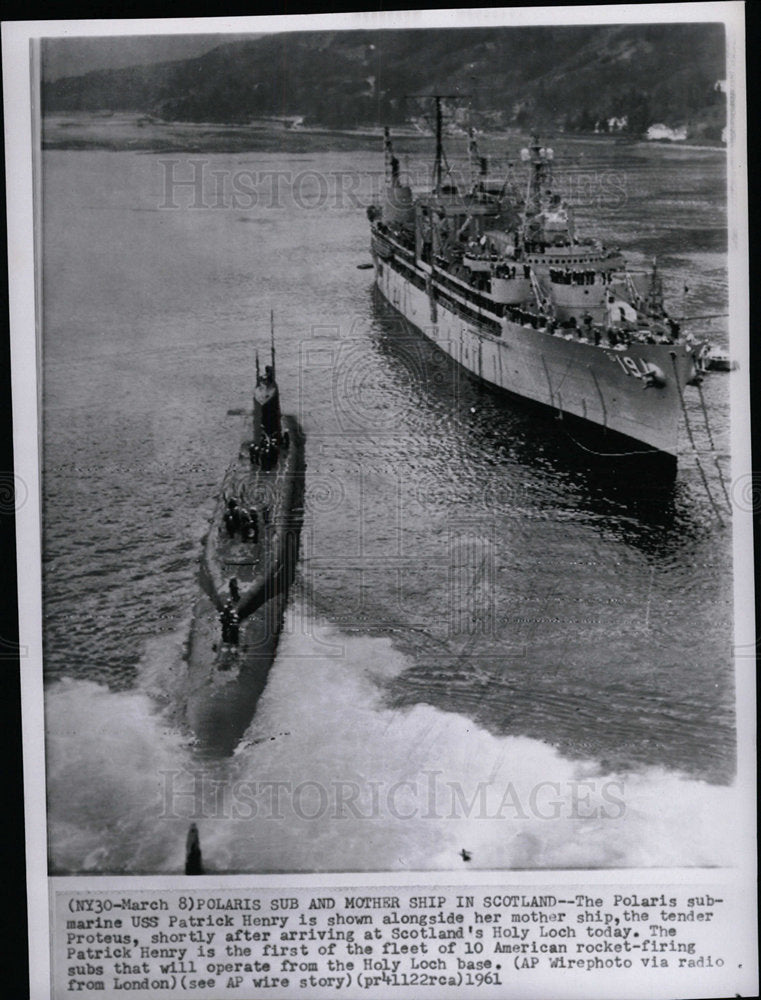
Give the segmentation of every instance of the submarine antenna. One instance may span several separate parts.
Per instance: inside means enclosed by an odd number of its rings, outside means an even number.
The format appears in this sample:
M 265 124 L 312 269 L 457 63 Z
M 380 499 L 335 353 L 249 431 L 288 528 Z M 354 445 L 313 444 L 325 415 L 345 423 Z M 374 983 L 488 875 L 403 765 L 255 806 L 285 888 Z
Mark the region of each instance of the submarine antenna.
M 199 875 L 204 874 L 200 841 L 197 825 L 195 823 L 191 823 L 187 836 L 186 843 L 186 848 L 185 875 Z
M 258 385 L 260 379 L 260 363 L 259 359 L 258 348 L 255 353 L 256 373 L 256 380 Z
M 271 351 L 272 371 L 273 381 L 276 373 L 275 370 L 275 345 L 274 322 L 274 310 L 271 309 Z

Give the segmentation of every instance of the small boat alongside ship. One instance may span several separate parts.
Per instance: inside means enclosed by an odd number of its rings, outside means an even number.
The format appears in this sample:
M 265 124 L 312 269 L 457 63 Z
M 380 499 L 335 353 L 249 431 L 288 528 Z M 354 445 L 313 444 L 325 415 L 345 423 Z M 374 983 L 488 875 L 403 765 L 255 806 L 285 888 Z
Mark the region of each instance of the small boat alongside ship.
M 737 361 L 731 359 L 727 353 L 714 348 L 709 348 L 701 358 L 703 368 L 705 371 L 728 372 L 737 370 L 738 366 Z
M 479 154 L 473 133 L 470 139 L 471 189 L 461 192 L 448 169 L 442 145 L 441 98 L 435 98 L 436 146 L 431 193 L 415 195 L 402 181 L 388 128 L 385 132 L 386 189 L 383 203 L 368 208 L 376 286 L 385 299 L 432 342 L 479 380 L 497 389 L 550 408 L 560 418 L 603 434 L 602 454 L 659 456 L 672 468 L 685 441 L 682 424 L 685 386 L 699 383 L 705 370 L 698 360 L 701 345 L 665 310 L 661 277 L 655 260 L 648 276 L 629 274 L 621 252 L 576 233 L 572 208 L 552 187 L 553 151 L 534 139 L 521 155 L 528 170 L 527 185 L 520 185 L 512 172 L 498 184 L 489 179 L 487 160 Z
M 281 414 L 279 389 L 276 378 L 274 335 L 272 331 L 271 362 L 261 372 L 257 355 L 252 414 L 246 414 L 243 436 L 238 451 L 225 476 L 204 543 L 199 572 L 201 592 L 195 604 L 187 650 L 187 719 L 201 746 L 214 753 L 231 754 L 252 719 L 276 652 L 288 591 L 296 570 L 301 525 L 305 466 L 303 433 L 295 417 Z

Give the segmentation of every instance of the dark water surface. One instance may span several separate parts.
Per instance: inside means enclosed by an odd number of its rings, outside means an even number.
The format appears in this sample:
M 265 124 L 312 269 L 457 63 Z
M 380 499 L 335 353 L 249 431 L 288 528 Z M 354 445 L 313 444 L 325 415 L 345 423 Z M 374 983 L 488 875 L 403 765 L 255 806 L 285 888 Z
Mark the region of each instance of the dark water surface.
M 718 470 L 728 479 L 728 375 L 714 375 L 703 386 L 720 459 L 702 459 L 720 521 L 687 444 L 672 482 L 632 467 L 596 462 L 561 423 L 481 389 L 413 332 L 372 291 L 365 209 L 378 187 L 383 155 L 375 138 L 354 152 L 204 154 L 53 150 L 44 153 L 44 608 L 51 854 L 55 870 L 178 870 L 192 800 L 167 799 L 168 784 L 196 769 L 228 791 L 241 782 L 313 782 L 314 801 L 286 806 L 284 820 L 236 815 L 229 805 L 197 819 L 209 868 L 247 870 L 452 868 L 466 843 L 477 867 L 720 863 L 735 760 L 731 644 L 731 533 Z M 284 409 L 299 415 L 307 435 L 306 510 L 299 575 L 267 690 L 249 732 L 233 759 L 204 762 L 182 725 L 178 703 L 200 542 L 241 427 L 226 411 L 249 401 L 255 344 L 267 345 L 270 307 L 276 314 L 279 378 Z M 557 152 L 560 183 L 577 196 L 579 229 L 622 247 L 634 267 L 645 268 L 656 253 L 677 314 L 699 315 L 727 310 L 725 165 L 722 152 L 569 142 Z M 431 779 L 447 790 L 445 818 L 383 803 L 369 820 L 320 808 L 320 791 L 343 780 L 367 791 L 409 781 L 404 794 L 418 803 Z M 568 789 L 580 779 L 590 782 L 597 802 L 607 782 L 621 782 L 626 809 L 612 819 L 571 814 Z M 553 823 L 532 807 L 494 814 L 509 785 L 526 804 L 541 781 L 559 789 Z M 478 819 L 449 808 L 452 787 L 486 796 Z M 697 391 L 690 388 L 687 405 L 701 447 L 707 440 Z M 403 170 L 422 177 L 426 163 L 400 145 Z M 166 187 L 167 177 L 187 180 L 196 170 L 204 188 Z M 726 326 L 710 325 L 712 341 L 726 347 Z

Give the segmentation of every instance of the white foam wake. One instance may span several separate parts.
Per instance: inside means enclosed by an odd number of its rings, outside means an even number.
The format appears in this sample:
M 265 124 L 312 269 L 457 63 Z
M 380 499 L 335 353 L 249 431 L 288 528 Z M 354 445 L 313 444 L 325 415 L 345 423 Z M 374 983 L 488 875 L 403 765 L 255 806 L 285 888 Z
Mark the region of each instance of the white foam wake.
M 733 862 L 732 818 L 736 813 L 736 792 L 657 767 L 629 773 L 604 773 L 596 761 L 571 761 L 535 738 L 493 735 L 465 717 L 424 705 L 397 711 L 383 706 L 382 685 L 408 664 L 385 638 L 350 636 L 313 623 L 297 632 L 291 615 L 267 686 L 249 730 L 233 758 L 214 761 L 198 756 L 188 735 L 179 729 L 167 697 L 178 682 L 177 636 L 153 642 L 147 652 L 140 686 L 119 694 L 86 680 L 56 682 L 47 693 L 50 841 L 56 871 L 181 871 L 188 822 L 198 822 L 206 869 L 244 871 L 458 869 L 466 864 L 489 869 L 722 865 Z M 147 690 L 157 693 L 163 682 L 167 704 L 160 710 Z

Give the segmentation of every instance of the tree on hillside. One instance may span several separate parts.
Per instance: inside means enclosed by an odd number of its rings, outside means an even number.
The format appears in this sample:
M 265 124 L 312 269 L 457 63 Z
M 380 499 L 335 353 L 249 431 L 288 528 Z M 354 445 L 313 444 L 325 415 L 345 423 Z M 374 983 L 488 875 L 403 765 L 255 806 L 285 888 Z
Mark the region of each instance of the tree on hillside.
M 601 116 L 597 111 L 590 109 L 587 105 L 571 113 L 566 120 L 566 127 L 571 131 L 586 133 L 593 132 L 596 124 Z
M 622 101 L 620 115 L 627 117 L 627 132 L 634 134 L 643 134 L 653 122 L 650 97 L 646 92 L 632 89 L 627 92 Z

